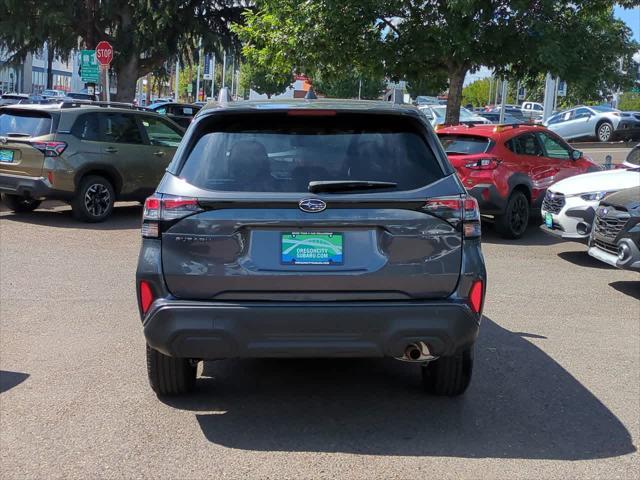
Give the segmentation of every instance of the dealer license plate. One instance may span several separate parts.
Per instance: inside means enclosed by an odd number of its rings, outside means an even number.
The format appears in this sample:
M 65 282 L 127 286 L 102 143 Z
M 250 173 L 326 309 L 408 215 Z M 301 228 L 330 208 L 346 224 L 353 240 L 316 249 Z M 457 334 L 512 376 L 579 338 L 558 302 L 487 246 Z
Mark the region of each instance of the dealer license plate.
M 281 263 L 291 265 L 339 265 L 343 263 L 343 234 L 330 232 L 286 232 L 281 234 Z
M 546 212 L 545 215 L 545 224 L 548 228 L 552 229 L 553 227 L 553 218 L 551 213 Z
M 8 163 L 12 163 L 14 159 L 14 150 L 0 149 L 0 162 Z

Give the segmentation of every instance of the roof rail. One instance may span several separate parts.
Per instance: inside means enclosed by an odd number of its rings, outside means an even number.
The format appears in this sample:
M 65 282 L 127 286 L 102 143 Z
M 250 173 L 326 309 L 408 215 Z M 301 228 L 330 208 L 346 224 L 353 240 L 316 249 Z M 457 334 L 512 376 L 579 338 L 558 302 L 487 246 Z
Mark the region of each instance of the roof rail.
M 118 102 L 95 101 L 87 100 L 80 100 L 67 101 L 63 101 L 60 106 L 60 108 L 76 108 L 86 106 L 95 106 L 107 108 L 119 108 L 144 111 L 149 111 L 149 109 L 145 107 L 133 105 L 132 103 Z

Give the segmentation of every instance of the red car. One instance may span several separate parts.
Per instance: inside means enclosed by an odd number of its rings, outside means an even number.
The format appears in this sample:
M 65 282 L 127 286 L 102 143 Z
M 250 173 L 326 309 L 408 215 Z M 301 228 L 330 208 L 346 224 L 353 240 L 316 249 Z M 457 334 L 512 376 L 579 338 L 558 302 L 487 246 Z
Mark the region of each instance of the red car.
M 575 175 L 600 170 L 599 166 L 572 147 L 556 134 L 539 125 L 466 125 L 438 128 L 437 133 L 450 161 L 455 168 L 464 186 L 477 199 L 482 215 L 494 216 L 496 228 L 501 235 L 507 238 L 520 238 L 526 230 L 532 207 L 539 210 L 547 188 L 557 181 Z

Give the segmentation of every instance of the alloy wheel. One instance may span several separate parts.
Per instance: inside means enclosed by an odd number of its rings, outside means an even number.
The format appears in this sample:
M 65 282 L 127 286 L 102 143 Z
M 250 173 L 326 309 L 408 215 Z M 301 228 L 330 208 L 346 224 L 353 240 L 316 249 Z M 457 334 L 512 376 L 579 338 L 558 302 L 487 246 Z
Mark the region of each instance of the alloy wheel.
M 599 140 L 605 142 L 609 140 L 611 136 L 611 127 L 609 124 L 605 123 L 599 127 Z
M 520 234 L 526 229 L 528 221 L 528 207 L 525 197 L 520 196 L 515 199 L 511 211 L 510 219 L 510 223 L 512 231 L 516 234 Z
M 109 209 L 111 202 L 111 195 L 107 187 L 103 184 L 97 183 L 98 184 L 93 184 L 88 187 L 85 193 L 84 200 L 84 204 L 87 212 L 94 217 L 99 217 L 105 214 Z

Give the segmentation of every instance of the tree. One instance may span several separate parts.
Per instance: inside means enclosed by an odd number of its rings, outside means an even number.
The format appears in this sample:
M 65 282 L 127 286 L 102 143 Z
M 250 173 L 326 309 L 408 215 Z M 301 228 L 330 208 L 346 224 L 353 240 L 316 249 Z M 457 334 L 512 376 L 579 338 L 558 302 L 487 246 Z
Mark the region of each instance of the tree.
M 411 97 L 415 98 L 419 96 L 437 96 L 446 90 L 447 86 L 447 77 L 445 71 L 437 71 L 430 75 L 421 74 L 416 71 L 412 79 L 410 75 L 405 75 L 405 79 L 407 79 L 407 90 Z
M 624 92 L 620 97 L 618 104 L 618 108 L 622 110 L 633 111 L 640 111 L 640 93 Z
M 491 82 L 493 82 L 493 78 L 483 78 L 475 81 L 463 89 L 462 96 L 462 103 L 466 105 L 471 104 L 475 107 L 479 107 L 490 103 L 489 96 L 491 88 Z
M 249 50 L 259 63 L 286 62 L 305 72 L 316 70 L 327 76 L 356 66 L 359 71 L 383 69 L 384 73 L 394 79 L 406 78 L 416 80 L 445 74 L 448 79 L 447 123 L 456 123 L 458 119 L 464 79 L 467 73 L 483 66 L 491 67 L 497 76 L 520 77 L 525 75 L 550 72 L 570 81 L 584 77 L 601 77 L 618 69 L 612 67 L 621 56 L 627 56 L 634 47 L 628 28 L 621 22 L 613 18 L 613 2 L 609 0 L 539 0 L 533 3 L 516 0 L 451 0 L 439 2 L 405 2 L 397 0 L 320 0 L 302 3 L 295 0 L 263 0 L 254 11 L 245 14 L 246 23 L 241 36 L 246 54 Z
M 239 81 L 240 87 L 246 90 L 251 88 L 261 95 L 264 94 L 269 98 L 273 95 L 279 94 L 283 92 L 292 84 L 293 80 L 292 70 L 288 69 L 280 70 L 275 66 L 271 68 L 267 68 L 261 65 L 255 65 L 246 61 L 240 68 L 240 77 Z
M 312 76 L 313 84 L 315 91 L 328 97 L 339 98 L 358 98 L 359 94 L 361 99 L 379 99 L 385 89 L 386 85 L 384 78 L 380 76 L 360 75 L 356 72 L 346 72 L 342 77 L 331 76 L 327 81 L 319 74 Z
M 5 0 L 0 6 L 0 45 L 13 53 L 13 61 L 22 59 L 28 54 L 42 47 L 43 41 L 48 41 L 58 54 L 64 56 L 77 46 L 78 38 L 86 48 L 93 49 L 100 40 L 108 40 L 114 48 L 114 58 L 111 68 L 116 72 L 118 84 L 116 100 L 131 101 L 135 94 L 135 87 L 137 79 L 160 68 L 164 63 L 178 57 L 186 58 L 188 53 L 196 49 L 199 39 L 203 38 L 203 45 L 211 46 L 230 45 L 234 39 L 228 27 L 230 22 L 240 20 L 243 3 L 232 0 L 155 0 L 151 2 L 133 2 L 129 0 Z

